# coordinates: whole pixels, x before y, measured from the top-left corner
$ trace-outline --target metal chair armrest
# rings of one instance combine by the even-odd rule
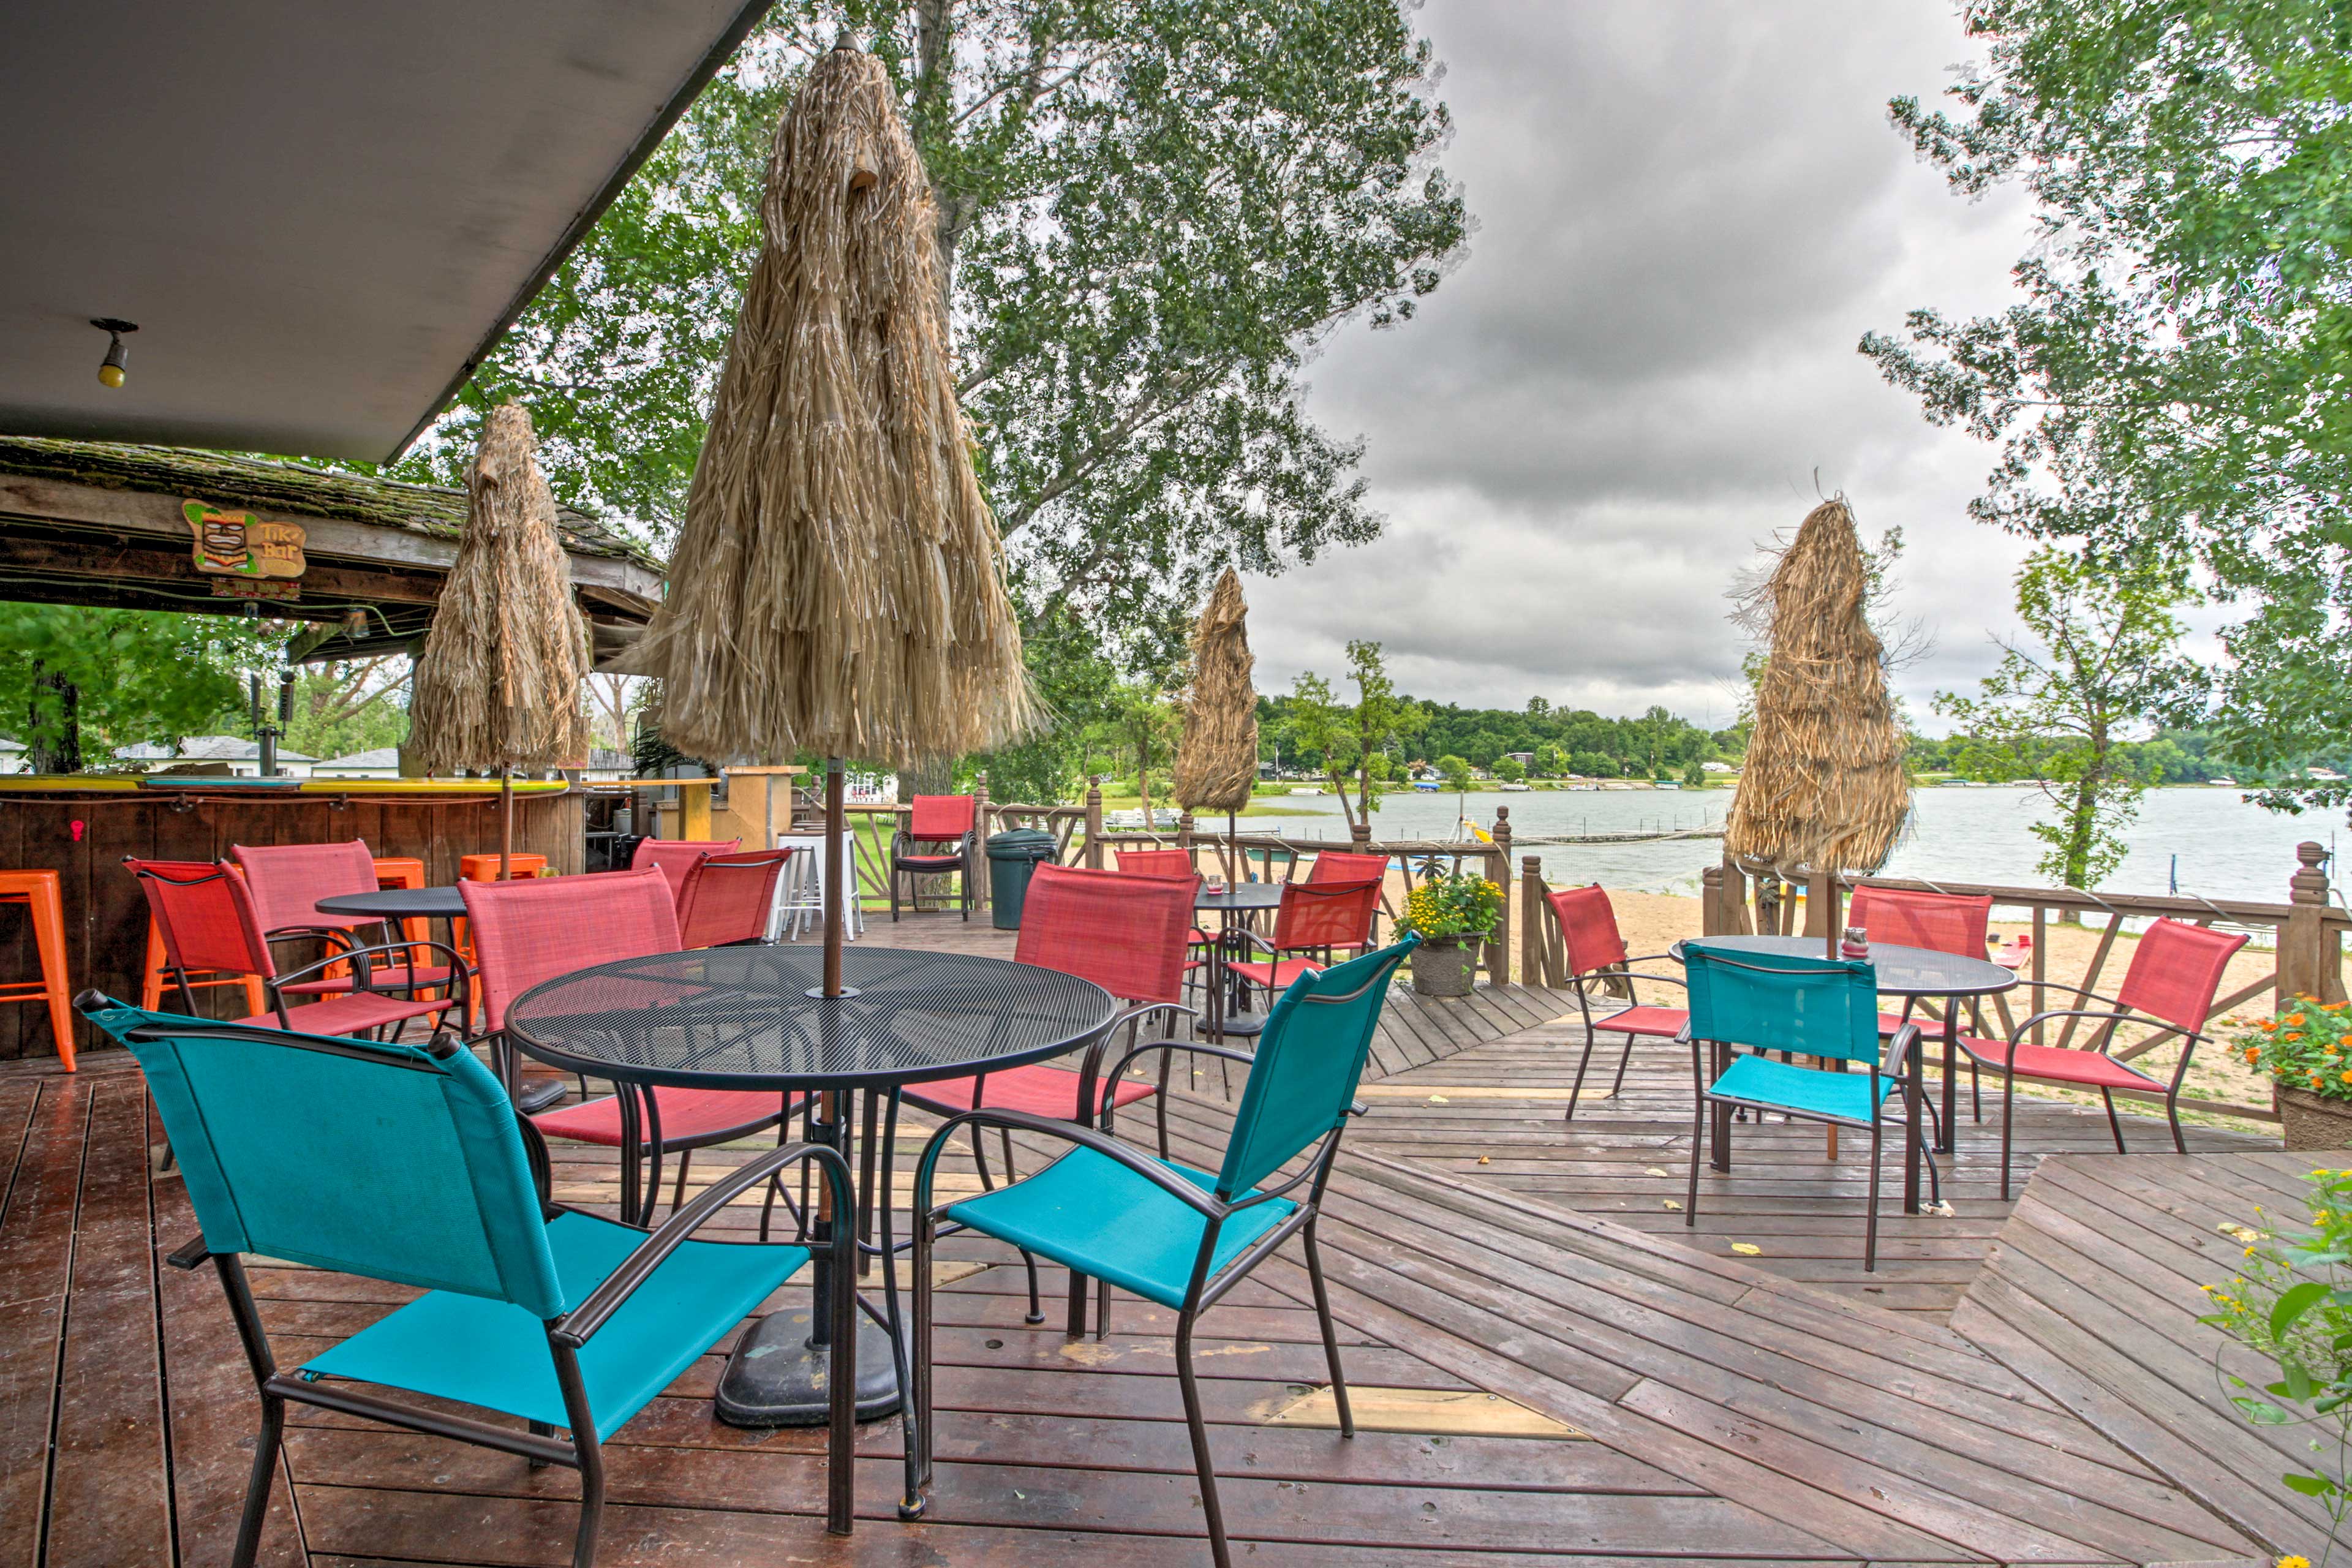
[[[166,1261],[173,1268],[184,1271],[194,1270],[213,1257],[200,1234],[167,1256]]]
[[[1201,1016],[1199,1009],[1180,1003],[1165,1002],[1154,1002],[1138,1005],[1117,1016],[1111,1021],[1108,1030],[1115,1030],[1122,1026],[1159,1013],[1177,1014],[1196,1020]]]
[[[1922,1033],[1917,1024],[1906,1021],[1891,1036],[1883,1050],[1878,1066],[1881,1072],[1891,1077],[1902,1078],[1907,1075],[1910,1051],[1917,1046],[1922,1037]]]
[[[1629,960],[1627,964],[1585,972],[1575,979],[1588,980],[1621,977],[1628,980],[1642,979],[1675,985],[1688,990],[1687,978],[1673,974],[1632,969],[1629,964],[1642,960]]]
[[[1246,927],[1242,927],[1238,929],[1240,935],[1247,942],[1261,949],[1271,958],[1278,962],[1282,950],[1275,946],[1267,938]]]
[[[2109,1009],[2054,1009],[2032,1015],[2019,1024],[2011,1033],[2001,1064],[2005,1070],[2013,1065],[2015,1049],[2028,1031],[2044,1021],[2063,1018],[2090,1018],[2112,1025],[2126,1023],[2140,1024],[2178,1034],[2193,1042],[2203,1042],[2210,1037],[2202,1031],[2189,1029],[2166,1020],[2125,1010],[2119,1005]]]
[[[857,1212],[847,1165],[837,1151],[819,1144],[794,1143],[740,1167],[710,1186],[647,1237],[582,1303],[550,1328],[550,1338],[573,1351],[583,1347],[691,1235],[736,1196],[765,1181],[787,1166],[811,1158],[817,1162],[833,1187],[835,1266],[855,1268],[856,1226],[845,1221]]]
[[[1128,1068],[1137,1058],[1154,1051],[1180,1051],[1214,1056],[1248,1065],[1255,1060],[1253,1057],[1229,1047],[1211,1045],[1205,1042],[1165,1039],[1136,1045],[1129,1048],[1098,1081],[1100,1088],[1095,1124],[1107,1132],[1110,1131],[1116,1107],[1113,1099],[1117,1084],[1123,1079]]]
[[[1220,1218],[1230,1210],[1210,1194],[1168,1171],[1165,1167],[1110,1136],[1094,1129],[1020,1111],[982,1109],[960,1113],[942,1122],[932,1135],[919,1163],[915,1187],[915,1211],[919,1221],[929,1213],[930,1188],[938,1159],[953,1134],[963,1126],[995,1126],[1054,1138],[1098,1153],[1148,1181],[1209,1218]]]
[[[425,948],[447,955],[452,975],[461,981],[470,973],[460,954],[447,944],[421,938],[351,948],[330,955],[311,963],[268,977],[274,984],[280,985],[331,965],[378,952],[407,952],[415,948]],[[413,970],[413,960],[407,964],[385,966],[385,973],[396,973],[403,968]]]

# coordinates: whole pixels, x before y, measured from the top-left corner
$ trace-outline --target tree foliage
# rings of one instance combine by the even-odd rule
[[[415,465],[448,475],[470,449],[482,410],[510,395],[531,404],[549,479],[564,499],[620,509],[667,536],[677,523],[742,278],[754,249],[768,132],[805,65],[845,26],[886,63],[939,196],[964,402],[1024,603],[1179,643],[1192,588],[1228,563],[1264,574],[1378,531],[1354,471],[1359,447],[1318,427],[1302,408],[1304,357],[1341,321],[1402,321],[1464,241],[1465,206],[1433,159],[1448,130],[1432,54],[1396,0],[786,0],[697,103],[484,365]]]
[[[233,720],[247,709],[246,672],[271,661],[285,635],[282,626],[215,615],[165,613],[0,602],[0,732],[13,733],[26,744],[37,772],[71,772],[110,763],[113,748],[144,742],[171,744]]]
[[[2064,886],[2089,889],[2118,866],[2127,848],[2123,833],[2136,816],[2140,795],[2158,775],[2149,758],[2132,746],[2157,716],[2193,703],[2202,690],[2203,672],[2177,651],[2182,627],[2174,609],[2190,597],[2180,574],[2143,558],[2102,559],[2074,551],[2045,548],[2029,556],[2017,579],[2018,614],[2042,647],[2037,652],[2005,643],[1999,667],[1982,680],[1978,696],[1939,692],[1935,705],[1959,731],[1958,756],[1964,771],[1983,778],[2015,778],[2030,767],[2053,811],[2032,829],[2048,847],[2037,868]]]
[[[1369,833],[1371,815],[1380,806],[1390,770],[1372,766],[1372,760],[1398,743],[1416,737],[1426,726],[1429,715],[1421,705],[1398,694],[1385,667],[1381,644],[1356,639],[1348,643],[1349,676],[1357,689],[1354,703],[1340,702],[1328,681],[1310,671],[1297,678],[1285,717],[1286,731],[1298,751],[1319,755],[1327,780],[1340,801],[1352,835]]]
[[[1964,196],[2018,182],[2038,203],[2038,234],[2014,274],[2025,300],[1999,315],[1963,321],[1916,310],[1902,335],[1870,333],[1860,345],[1892,382],[1918,395],[1927,417],[2003,446],[1978,516],[2044,540],[2087,540],[2105,554],[2144,551],[2198,561],[2245,615],[2225,636],[2234,664],[2221,690],[2221,725],[2231,752],[2249,766],[2272,765],[2352,726],[2352,14],[2337,0],[1974,0],[1963,9],[1969,29],[1990,41],[1988,64],[1960,72],[1945,111],[1897,98],[1894,122]],[[2341,786],[2308,796],[2341,800]]]

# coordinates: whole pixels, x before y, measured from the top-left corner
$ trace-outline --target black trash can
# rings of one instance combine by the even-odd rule
[[[996,930],[1018,930],[1027,889],[1036,863],[1054,858],[1056,840],[1052,833],[1034,828],[1014,828],[994,834],[986,840],[985,849],[990,864],[992,921]]]

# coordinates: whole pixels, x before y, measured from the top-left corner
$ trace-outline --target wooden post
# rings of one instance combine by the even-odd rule
[[[1522,912],[1520,968],[1522,984],[1555,986],[1562,983],[1557,969],[1550,962],[1547,892],[1538,855],[1526,855],[1521,858],[1520,895]]]
[[[1089,777],[1084,802],[1084,828],[1086,838],[1083,853],[1085,865],[1089,868],[1101,869],[1104,864],[1104,848],[1102,838],[1104,829],[1102,798],[1098,776]]]
[[[2328,882],[2321,868],[2327,856],[2324,846],[2307,841],[2296,846],[2298,868],[2291,875],[2289,899],[2293,912],[2279,927],[2274,1000],[2278,1010],[2284,1011],[2296,997],[2312,997],[2325,1002],[2331,979],[2341,994],[2341,978],[2326,962],[2327,933],[2325,919]]]
[[[971,902],[975,910],[989,909],[990,880],[983,873],[985,866],[984,843],[991,831],[990,820],[992,810],[987,774],[982,772],[976,775],[973,788],[975,800],[974,828],[965,843],[963,876],[974,891]]]
[[[1726,934],[1722,906],[1725,892],[1726,872],[1730,869],[1726,864],[1719,863],[1702,868],[1702,937]]]
[[[1191,810],[1187,808],[1180,811],[1176,832],[1177,843],[1191,857],[1194,848],[1195,819]],[[1150,823],[1147,820],[1146,830],[1150,831]]]
[[[1494,845],[1487,857],[1488,874],[1502,891],[1502,905],[1496,924],[1486,945],[1486,960],[1494,984],[1508,985],[1511,976],[1511,900],[1510,853],[1512,835],[1507,806],[1498,806],[1492,836]]]

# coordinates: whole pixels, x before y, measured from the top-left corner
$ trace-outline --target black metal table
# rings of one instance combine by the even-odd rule
[[[1913,1000],[1944,1000],[1941,1114],[1937,1152],[1951,1152],[1956,1134],[1958,1007],[1948,1004],[2004,993],[2021,984],[2015,971],[1981,958],[1874,942],[1867,951],[1880,993]],[[1707,945],[1750,952],[1813,957],[1825,956],[1824,940],[1809,936],[1726,936],[1703,939]],[[1916,1194],[1906,1191],[1906,1208]],[[1682,943],[1671,950],[1678,956]]]
[[[1284,883],[1246,881],[1224,886],[1213,892],[1204,881],[1196,895],[1195,912],[1214,911],[1222,916],[1214,956],[1216,968],[1208,989],[1210,1006],[1206,1028],[1210,1037],[1253,1036],[1263,1031],[1264,1017],[1238,1006],[1237,982],[1229,984],[1223,965],[1227,959],[1246,957],[1247,944],[1242,934],[1249,916],[1279,908]]]
[[[639,1157],[639,1091],[656,1086],[803,1094],[806,1136],[849,1153],[857,1096],[864,1095],[858,1216],[815,1216],[811,1235],[821,1243],[830,1224],[858,1223],[865,1254],[881,1261],[886,1306],[860,1305],[887,1329],[887,1339],[861,1335],[858,1418],[876,1419],[897,1411],[906,1370],[889,1193],[900,1090],[912,1084],[1004,1069],[1083,1049],[1105,1034],[1119,1008],[1101,987],[1058,971],[971,954],[866,948],[842,953],[845,997],[817,997],[821,956],[815,948],[741,945],[608,962],[532,987],[507,1009],[506,1030],[516,1048],[562,1069],[614,1081],[621,1098],[625,1192],[635,1188]],[[742,1336],[719,1384],[719,1418],[742,1426],[819,1425],[826,1418],[827,1265],[818,1245],[811,1308],[773,1312]],[[659,1193],[658,1146],[646,1193]],[[1081,1079],[1081,1104],[1090,1101],[1094,1085]],[[647,1098],[646,1114],[657,1129],[657,1107]]]
[[[413,918],[461,919],[466,913],[459,888],[451,885],[417,888],[396,888],[370,892],[335,896],[318,900],[316,907],[325,914],[388,920]]]

